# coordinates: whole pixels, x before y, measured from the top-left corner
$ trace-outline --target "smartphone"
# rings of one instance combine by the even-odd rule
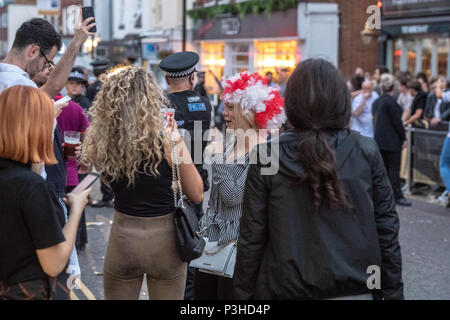
[[[163,116],[164,122],[163,127],[165,130],[168,126],[169,124],[169,119],[172,119],[172,127],[174,127],[175,115],[175,109],[169,108],[165,108],[161,109],[161,115]]]
[[[94,17],[94,21],[91,21],[89,24],[95,23],[95,16],[93,7],[89,6],[91,7],[83,7],[82,10],[82,14],[83,20],[84,22],[87,18]],[[96,26],[95,26],[88,31],[93,33],[97,32],[97,30]]]
[[[55,106],[58,106],[56,107],[63,105],[64,105],[72,100],[70,97],[66,96],[67,97],[64,97],[55,102]]]
[[[71,193],[77,195],[81,194],[84,191],[92,186],[100,177],[100,175],[96,173],[89,173],[79,184]]]

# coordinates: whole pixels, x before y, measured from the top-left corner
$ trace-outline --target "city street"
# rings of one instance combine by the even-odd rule
[[[403,274],[405,286],[405,295],[407,300],[450,300],[450,285],[447,278],[450,273],[450,234],[450,211],[444,207],[420,201],[413,200],[413,206],[409,208],[398,208],[401,224],[400,242],[402,246],[403,264]],[[80,252],[79,256],[82,273],[83,290],[75,290],[72,298],[82,300],[104,300],[102,271],[109,233],[113,218],[113,210],[108,208],[100,209],[95,209],[87,207],[87,214],[89,243],[84,252]],[[144,300],[148,299],[144,285],[140,298]],[[98,192],[94,192],[94,197],[99,197]]]

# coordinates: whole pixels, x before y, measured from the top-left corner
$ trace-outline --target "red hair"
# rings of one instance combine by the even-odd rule
[[[53,150],[52,133],[55,116],[54,106],[52,100],[42,91],[31,87],[19,86],[15,86],[4,91],[0,96],[0,157],[12,160],[26,164],[43,163],[50,165],[57,163]]]

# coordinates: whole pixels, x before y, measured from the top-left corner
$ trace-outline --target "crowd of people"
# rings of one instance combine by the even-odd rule
[[[447,123],[450,119],[450,105],[443,95],[450,87],[449,82],[445,76],[433,77],[429,81],[425,73],[420,73],[414,76],[409,72],[397,72],[394,77],[386,67],[378,67],[373,75],[364,71],[358,67],[354,75],[348,83],[348,87],[352,92],[352,111],[351,128],[363,135],[375,139],[380,149],[394,192],[397,204],[403,206],[411,206],[411,202],[406,199],[403,194],[400,173],[402,158],[407,155],[401,152],[409,146],[406,136],[406,131],[409,125],[416,128],[441,130],[443,126],[449,127]],[[442,176],[448,190],[450,190],[450,181],[447,173],[450,169],[448,161],[449,155],[444,147],[442,154],[440,164]]]
[[[407,205],[397,179],[400,152],[405,143],[404,125],[432,115],[435,123],[438,114],[433,110],[424,112],[427,103],[420,82],[402,76],[396,86],[394,77],[380,69],[374,76],[376,83],[358,72],[350,90],[338,69],[322,58],[302,61],[281,86],[272,85],[270,79],[257,74],[241,73],[226,79],[221,85],[227,136],[209,141],[203,138],[212,125],[212,106],[196,83],[196,67],[200,57],[194,52],[181,52],[165,58],[159,66],[165,71],[169,92],[163,92],[152,73],[136,66],[119,66],[109,70],[101,63],[94,64],[98,81],[88,86],[84,70],[73,66],[80,46],[91,35],[91,18],[79,24],[73,40],[58,64],[52,62],[61,46],[61,38],[49,23],[40,18],[24,23],[18,31],[13,47],[0,66],[0,235],[0,299],[13,300],[38,299],[69,299],[68,279],[78,250],[83,250],[87,242],[84,212],[91,189],[75,194],[70,192],[92,168],[101,174],[102,189],[110,193],[97,206],[114,206],[114,218],[104,262],[104,290],[106,299],[119,300],[138,299],[145,274],[150,300],[261,299],[403,299],[402,262],[396,204]],[[215,244],[217,251],[202,253],[214,256],[232,243],[236,248],[235,267],[228,276],[193,266],[181,258],[173,218],[178,206],[176,191],[181,188],[199,223],[198,233],[206,242]],[[81,141],[74,155],[67,153],[62,138],[69,132],[79,133]],[[450,99],[439,80],[435,92],[441,116],[446,114],[445,105]],[[368,286],[368,268],[379,267],[381,283]],[[72,101],[62,107],[58,103],[64,86]],[[276,171],[268,176],[261,173],[272,164],[277,157]],[[211,182],[206,166],[207,161],[212,165]],[[395,97],[396,87],[399,92],[400,107]],[[210,189],[211,196],[207,200],[204,193]]]

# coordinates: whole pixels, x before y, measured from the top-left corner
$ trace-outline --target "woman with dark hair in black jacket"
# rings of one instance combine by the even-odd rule
[[[298,66],[288,83],[285,96],[287,117],[294,128],[283,133],[278,140],[270,142],[272,156],[279,156],[279,170],[274,176],[262,175],[262,170],[270,161],[260,154],[258,164],[250,165],[244,197],[234,281],[235,298],[240,299],[403,299],[402,265],[401,252],[398,238],[399,222],[392,190],[378,149],[374,140],[364,137],[348,129],[351,113],[351,102],[350,93],[339,71],[330,63],[321,59],[311,59],[303,62]],[[279,144],[279,151],[274,149]]]

